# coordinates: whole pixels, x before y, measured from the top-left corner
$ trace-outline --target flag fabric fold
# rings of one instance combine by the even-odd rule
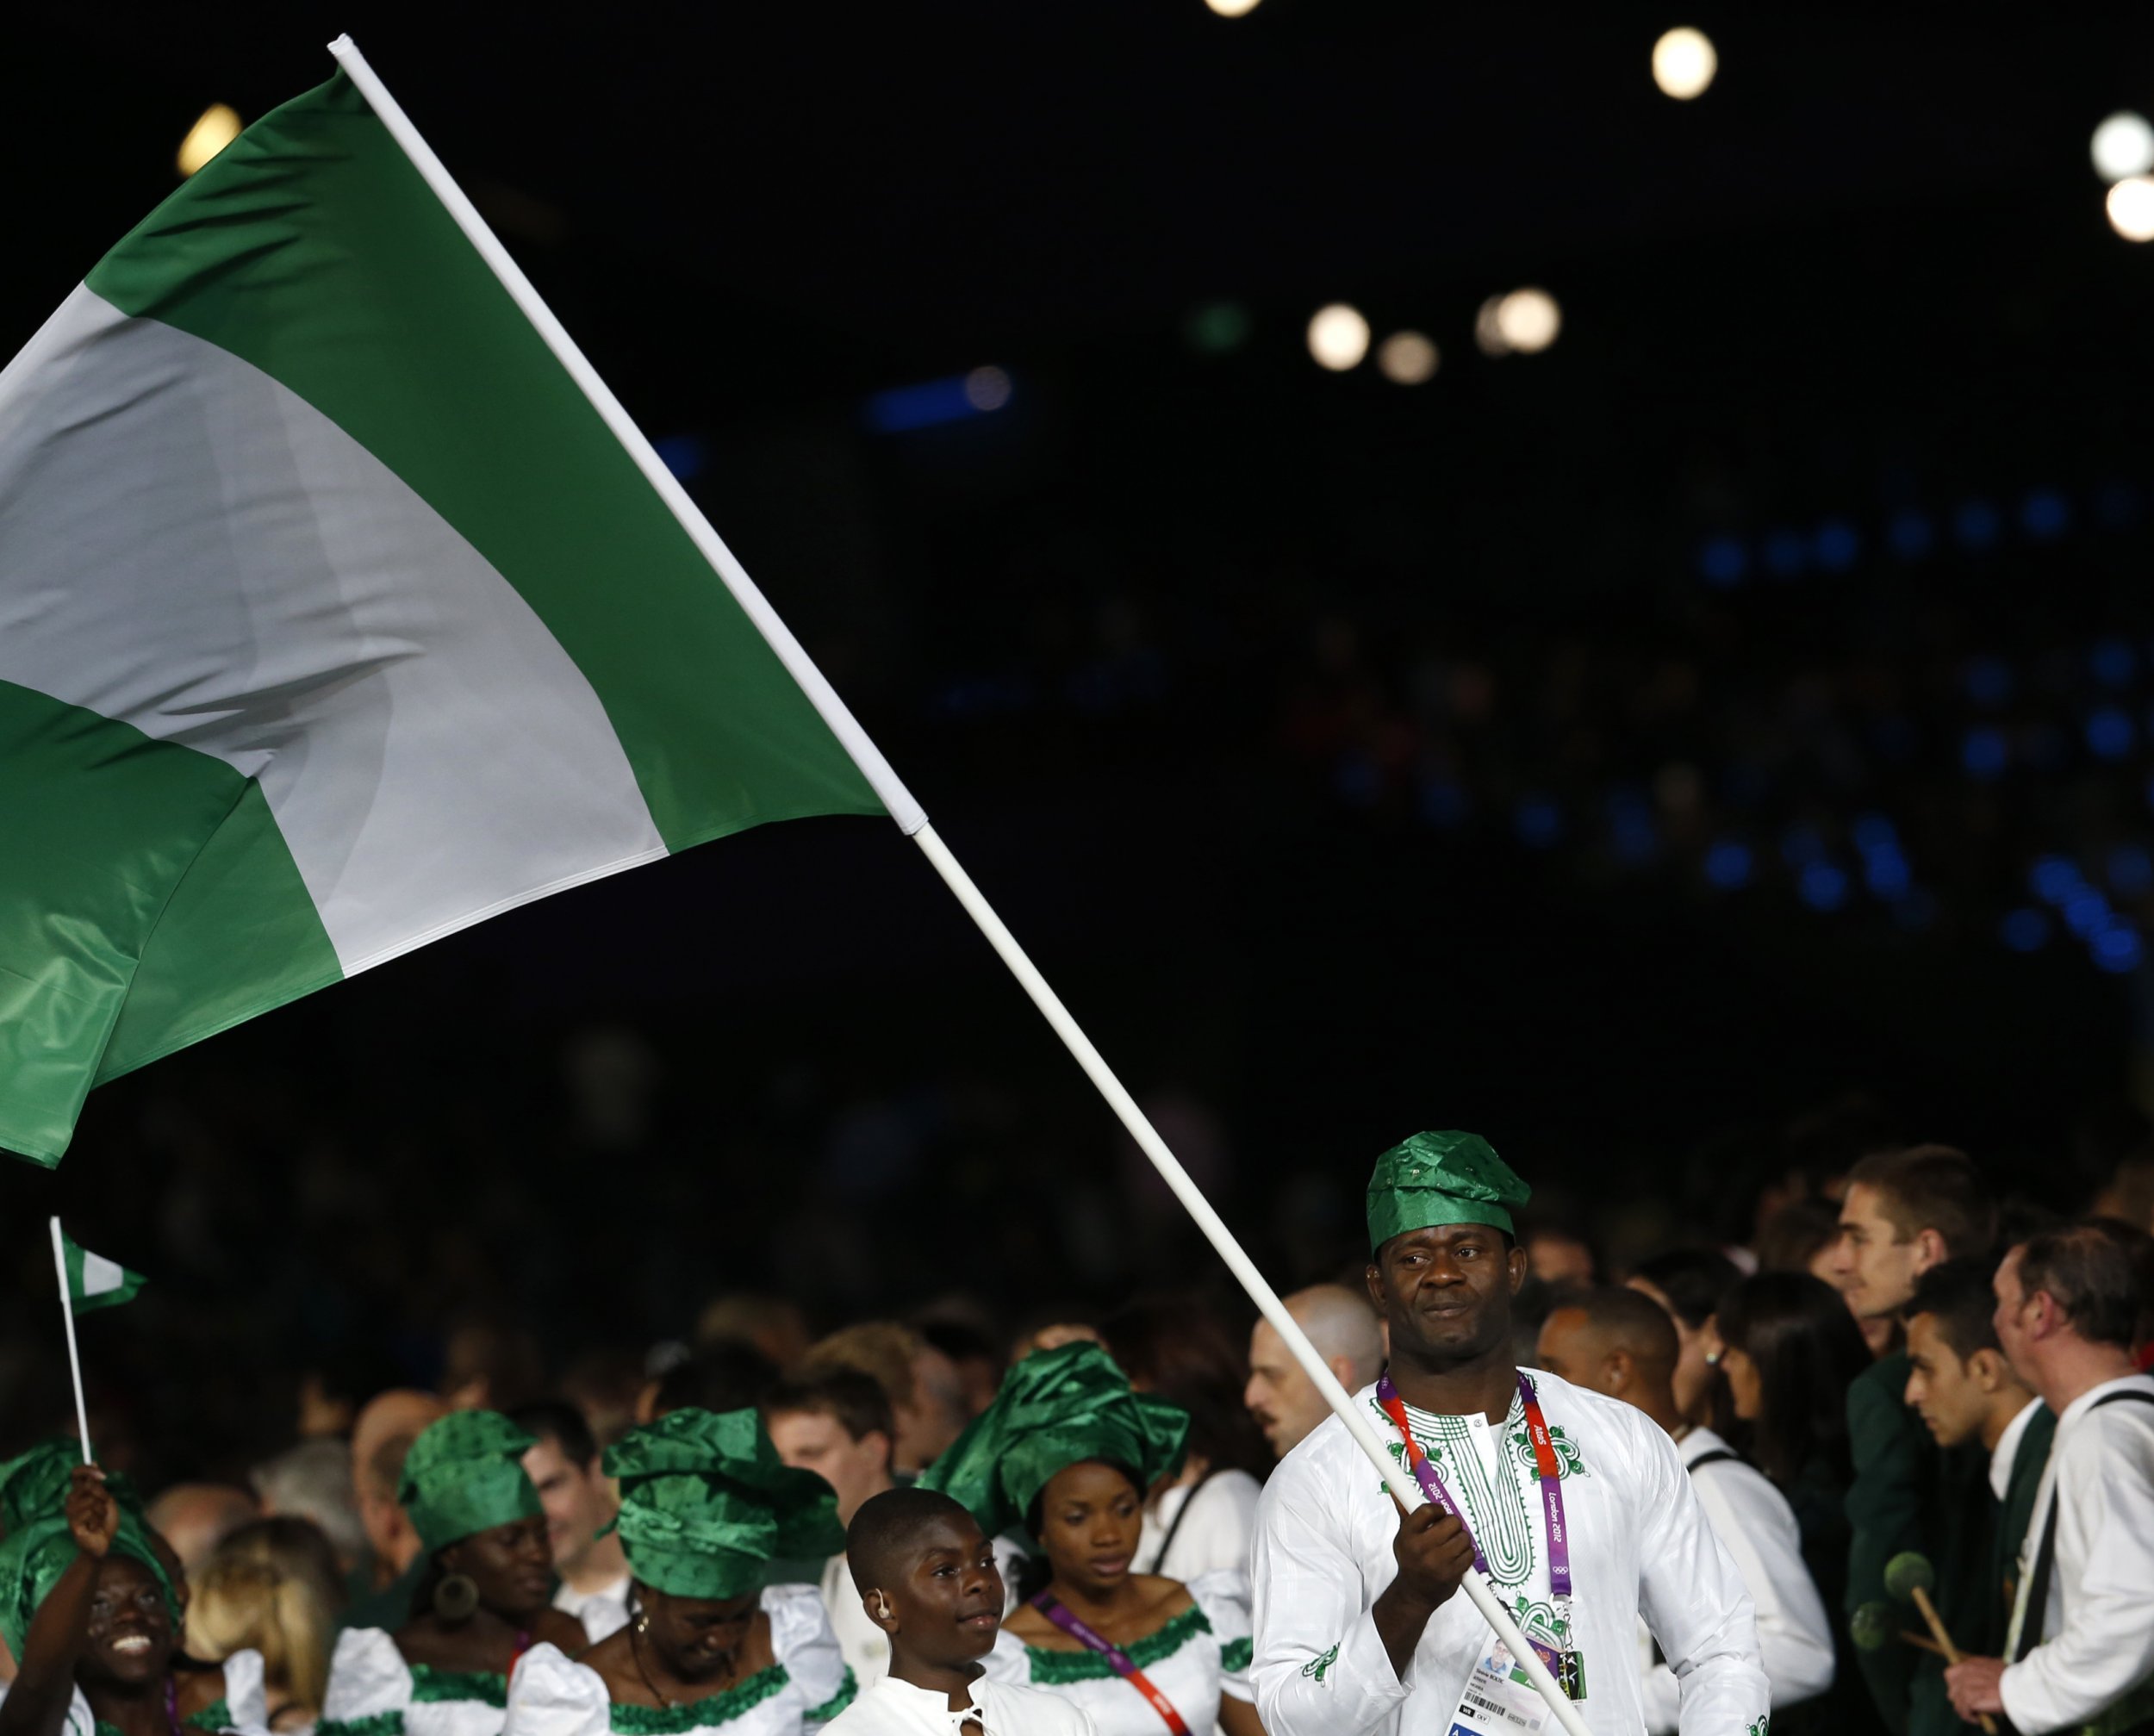
[[[139,1293],[146,1280],[140,1275],[82,1247],[62,1231],[61,1241],[70,1309],[75,1316],[129,1302]]]
[[[773,819],[887,810],[837,737],[344,72],[252,126],[109,253],[0,376],[0,1147],[56,1163],[92,1085],[513,905]]]

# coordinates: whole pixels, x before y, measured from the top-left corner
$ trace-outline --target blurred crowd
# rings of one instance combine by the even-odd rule
[[[2029,1617],[2019,1584],[2044,1529],[2035,1496],[2091,1366],[2114,1382],[2148,1360],[2154,1152],[2136,1148],[2066,1214],[1952,1148],[1877,1140],[1858,1104],[1794,1130],[1743,1234],[1612,1249],[1603,1221],[1553,1207],[1518,1223],[1528,1274],[1514,1311],[1516,1360],[1634,1404],[1678,1440],[1752,1594],[1782,1727],[1948,1732],[1961,1720],[1931,1615],[1970,1658],[2008,1658]],[[1063,1309],[1042,1292],[1013,1314],[956,1293],[904,1317],[827,1318],[828,1294],[724,1293],[707,1303],[683,1338],[550,1360],[526,1324],[475,1318],[445,1331],[435,1378],[414,1385],[388,1360],[236,1372],[286,1397],[240,1460],[149,1438],[165,1420],[105,1398],[90,1416],[104,1468],[146,1474],[140,1517],[184,1588],[184,1656],[204,1664],[258,1652],[269,1727],[306,1732],[322,1718],[339,1630],[398,1630],[440,1602],[444,1554],[414,1453],[448,1416],[492,1418],[544,1511],[532,1532],[547,1602],[577,1648],[620,1633],[636,1616],[607,1449],[666,1421],[754,1413],[775,1458],[827,1484],[842,1523],[877,1495],[929,1474],[1020,1369],[1094,1345],[1129,1386],[1186,1416],[1186,1451],[1142,1494],[1122,1569],[1190,1584],[1246,1572],[1260,1495],[1271,1467],[1326,1420],[1327,1403],[1271,1325],[1212,1285],[1142,1296],[1106,1311]],[[1367,1386],[1385,1366],[1385,1336],[1357,1258],[1289,1296],[1286,1305],[1348,1391]],[[853,1682],[872,1682],[887,1665],[888,1642],[862,1612],[841,1550],[803,1565]],[[65,1406],[9,1405],[4,1426],[26,1458],[0,1470],[0,1519],[13,1472],[61,1428]],[[2113,1511],[2102,1547],[2150,1554],[2111,1577],[2154,1585],[2154,1541]],[[2087,1565],[2069,1531],[2041,1591],[2085,1621],[2091,1605],[2061,1584]],[[962,1269],[972,1229],[950,1223],[950,1266]],[[1038,1535],[1011,1541],[1013,1587]],[[451,1464],[446,1487],[471,1476],[483,1456]],[[2110,1639],[2104,1656],[2137,1658],[2143,1645]],[[1674,1687],[1656,1704],[1675,1728]],[[2134,1676],[2114,1698],[2154,1688]],[[171,1463],[202,1473],[165,1482]]]

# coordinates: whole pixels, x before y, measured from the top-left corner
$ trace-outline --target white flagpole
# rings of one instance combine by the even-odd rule
[[[84,1465],[94,1463],[87,1424],[86,1409],[70,1288],[66,1271],[63,1236],[59,1216],[50,1217],[50,1231],[60,1304],[64,1319]]]
[[[1343,1388],[1267,1281],[964,870],[929,825],[925,813],[496,237],[351,40],[345,34],[327,46],[370,107],[784,663],[902,829],[922,849],[1303,1368],[1400,1501],[1410,1509],[1426,1498]],[[1591,1736],[1584,1721],[1478,1571],[1469,1567],[1462,1588],[1535,1685],[1570,1736]]]

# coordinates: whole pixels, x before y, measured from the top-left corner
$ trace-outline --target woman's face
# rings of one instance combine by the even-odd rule
[[[675,1596],[637,1584],[636,1595],[644,1626],[642,1631],[667,1671],[682,1682],[700,1682],[725,1674],[732,1669],[760,1604],[757,1594],[752,1591],[736,1597],[719,1599]]]
[[[1731,1344],[1721,1347],[1720,1366],[1728,1380],[1733,1408],[1737,1417],[1746,1422],[1755,1422],[1761,1411],[1761,1378],[1756,1361],[1744,1350]]]
[[[134,1559],[113,1552],[100,1562],[90,1603],[85,1644],[78,1668],[82,1679],[130,1687],[160,1679],[167,1672],[175,1646],[170,1608],[163,1590],[150,1569]]]
[[[1678,1360],[1673,1373],[1674,1395],[1680,1415],[1692,1424],[1707,1425],[1711,1422],[1713,1386],[1716,1377],[1715,1366],[1708,1359],[1714,1344],[1707,1328],[1689,1326],[1675,1310],[1665,1294],[1647,1280],[1633,1277],[1628,1286],[1649,1297],[1663,1309],[1675,1327],[1679,1346]]]
[[[1142,1521],[1142,1493],[1122,1471],[1102,1461],[1088,1460],[1066,1467],[1048,1482],[1040,1498],[1041,1543],[1058,1582],[1089,1595],[1110,1593],[1130,1572]]]
[[[484,1530],[445,1548],[439,1558],[445,1568],[470,1577],[482,1606],[509,1620],[534,1616],[548,1605],[551,1590],[552,1559],[545,1519],[540,1515]]]

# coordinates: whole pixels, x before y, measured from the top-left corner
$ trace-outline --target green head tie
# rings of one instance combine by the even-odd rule
[[[634,1578],[661,1593],[688,1598],[729,1599],[760,1589],[772,1559],[825,1559],[844,1547],[833,1491],[822,1477],[782,1464],[754,1409],[719,1413],[692,1408],[681,1409],[628,1434],[604,1453],[603,1469],[620,1482],[621,1506],[615,1525]]]
[[[415,1440],[406,1459],[397,1495],[428,1554],[478,1533],[542,1515],[538,1496],[521,1463],[522,1457],[537,1440],[499,1412],[470,1410],[454,1412],[429,1425]]]
[[[919,1486],[944,1492],[967,1509],[990,1537],[1023,1522],[1050,1478],[1070,1465],[1098,1459],[1122,1466],[1136,1476],[1141,1491],[1181,1467],[1191,1421],[1186,1411],[1164,1399],[1136,1392],[1105,1349],[1093,1342],[1077,1341],[1027,1357],[1009,1372],[994,1401],[919,1479]]]
[[[54,1439],[43,1441],[10,1459],[0,1462],[0,1537],[4,1537],[36,1517],[63,1515],[73,1468],[83,1461],[80,1444],[72,1440]],[[131,1478],[121,1472],[107,1472],[104,1481],[108,1491],[123,1511],[141,1518],[144,1504]]]
[[[1499,1158],[1485,1140],[1469,1132],[1421,1132],[1386,1152],[1378,1160],[1366,1192],[1366,1216],[1372,1255],[1392,1237],[1414,1229],[1461,1223],[1485,1224],[1515,1235],[1512,1209],[1526,1205],[1532,1190]]]
[[[28,1454],[0,1469],[0,1492],[9,1504],[5,1540],[0,1540],[0,1636],[14,1656],[21,1659],[32,1618],[79,1552],[63,1512],[68,1481],[63,1477],[53,1498],[29,1509],[14,1505],[28,1493],[18,1472]],[[122,1501],[112,1552],[133,1558],[148,1569],[163,1594],[175,1638],[179,1633],[181,1616],[177,1599],[165,1566],[154,1548],[150,1530],[131,1503]],[[68,1463],[79,1463],[79,1449],[67,1444]]]

